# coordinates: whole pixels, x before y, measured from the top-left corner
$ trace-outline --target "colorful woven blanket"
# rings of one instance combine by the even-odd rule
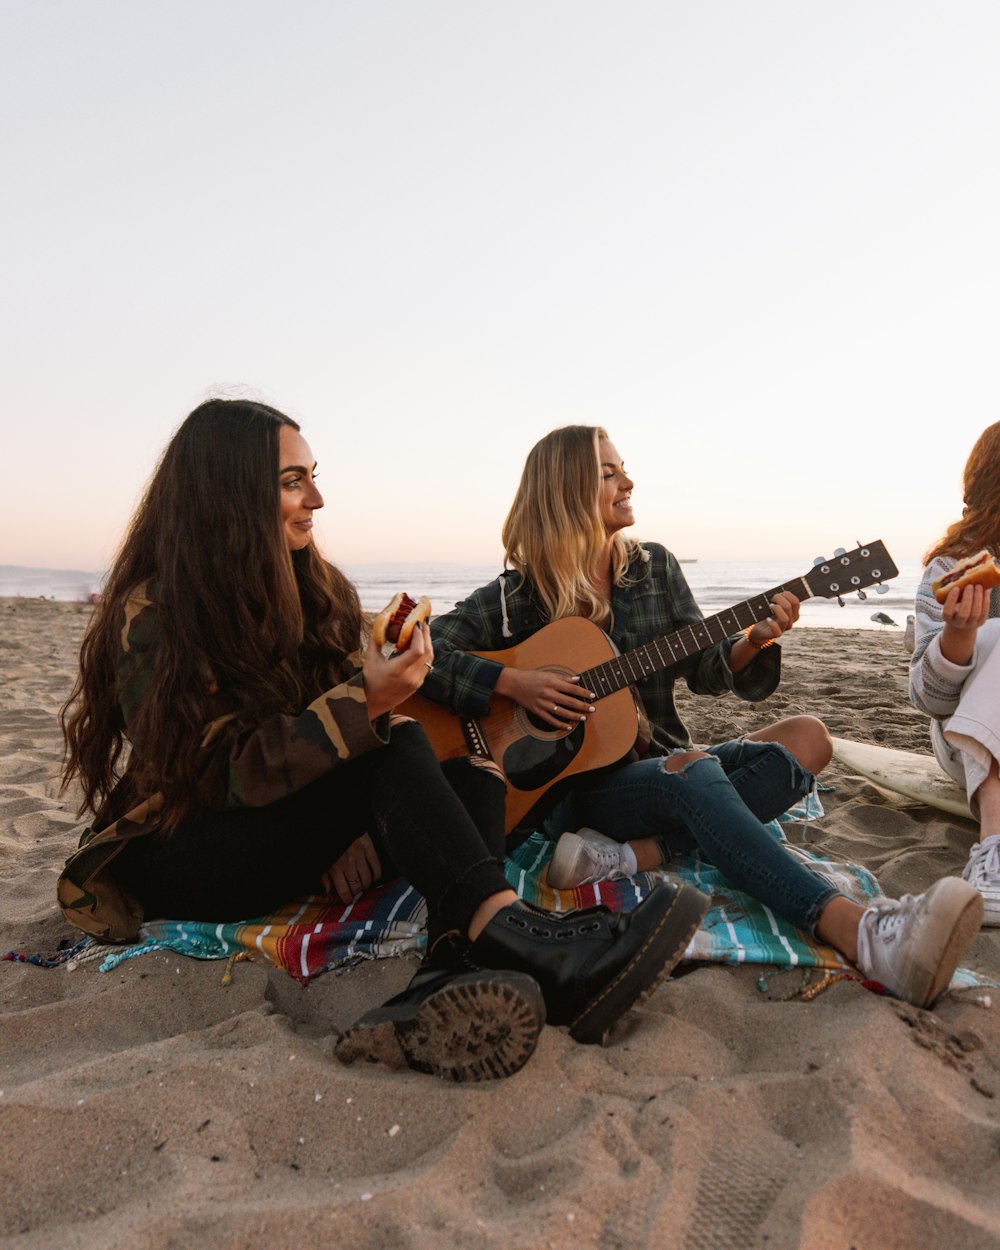
[[[345,969],[361,960],[420,953],[426,945],[426,907],[422,896],[399,879],[376,887],[346,906],[332,897],[311,897],[291,904],[267,916],[227,923],[158,920],[143,924],[140,942],[126,948],[107,948],[88,938],[50,957],[9,952],[4,958],[35,963],[45,967],[72,966],[101,959],[100,970],[109,972],[125,960],[159,949],[203,959],[262,958],[304,983],[325,971]],[[658,872],[561,892],[548,885],[547,870],[555,845],[538,832],[510,853],[505,874],[520,897],[549,911],[560,912],[602,904],[614,910],[632,910],[664,875],[682,879],[711,895],[712,905],[684,955],[687,960],[759,964],[778,969],[817,969],[829,980],[850,967],[833,948],[823,945],[747,895],[733,889],[712,865],[693,855],[671,861],[669,874]],[[832,880],[842,892],[863,903],[881,894],[875,878],[861,866],[825,860],[786,839],[782,824],[813,821],[824,813],[815,790],[801,805],[768,827],[772,835],[808,866]],[[950,988],[996,987],[997,982],[960,967]]]
[[[147,951],[164,949],[208,960],[247,954],[263,958],[304,982],[326,971],[344,968],[360,960],[422,951],[425,944],[426,907],[422,896],[398,879],[374,888],[346,906],[336,899],[310,896],[267,916],[234,923],[151,921],[143,926],[141,943],[107,953],[101,966],[104,971]],[[694,854],[671,862],[669,875],[688,881],[712,896],[712,906],[685,954],[688,959],[738,964],[743,962],[841,971],[846,966],[837,952],[806,935],[751,898],[731,888],[719,871]],[[537,832],[513,851],[506,864],[506,876],[520,897],[549,911],[560,912],[602,904],[614,910],[632,910],[663,876],[660,872],[560,892],[548,885],[547,868],[555,844]],[[861,866],[824,861],[788,842],[778,821],[769,826],[773,836],[817,871],[835,879],[839,889],[861,901],[879,896],[877,881]],[[788,819],[811,820],[823,813],[815,794],[808,805],[789,814]]]

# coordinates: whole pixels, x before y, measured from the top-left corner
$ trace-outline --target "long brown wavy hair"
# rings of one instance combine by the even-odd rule
[[[127,741],[115,687],[127,601],[135,590],[151,582],[161,630],[151,665],[151,679],[132,728],[142,756],[133,755],[129,772],[139,797],[164,789],[170,798],[163,827],[172,829],[196,804],[197,752],[205,725],[223,707],[235,714],[235,725],[251,724],[272,713],[296,713],[321,692],[343,678],[345,658],[361,644],[362,616],[357,591],[345,576],[321,557],[312,544],[290,553],[280,519],[279,432],[284,424],[298,430],[297,423],[272,407],[254,401],[212,399],[195,408],[172,436],[131,521],[83,640],[79,676],[61,715],[66,745],[63,785],[79,777],[85,799],[79,811],[101,812],[119,778]]]
[[[501,531],[506,563],[533,581],[551,620],[577,615],[601,622],[609,610],[589,579],[608,542],[600,508],[602,478],[598,440],[609,437],[601,426],[571,425],[555,429],[543,437],[528,454],[514,500]],[[617,532],[611,538],[611,574],[613,583],[621,583],[639,544]]]
[[[1000,556],[1000,422],[996,422],[985,429],[976,442],[968,458],[963,475],[963,514],[928,551],[923,558],[926,565],[939,556],[966,557],[986,548],[995,556]]]

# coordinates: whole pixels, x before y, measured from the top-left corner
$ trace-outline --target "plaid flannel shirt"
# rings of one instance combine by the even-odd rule
[[[488,712],[491,695],[503,665],[469,653],[476,651],[497,651],[519,644],[548,622],[532,582],[508,570],[431,623],[436,661],[420,692],[464,716],[483,716]],[[728,657],[735,638],[728,638],[637,684],[651,726],[650,754],[659,755],[693,744],[690,735],[676,710],[673,694],[674,681],[682,677],[694,693],[716,696],[731,692],[747,702],[758,702],[774,692],[780,680],[780,646],[764,649],[738,675],[731,672]],[[610,636],[620,651],[629,650],[703,619],[676,558],[660,544],[645,543],[627,570],[627,585],[612,587]]]

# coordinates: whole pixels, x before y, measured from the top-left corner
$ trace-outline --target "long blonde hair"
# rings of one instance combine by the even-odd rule
[[[1000,554],[1000,421],[985,428],[971,451],[963,473],[963,514],[925,554],[925,564],[942,555],[963,558],[987,547],[995,555]]]
[[[550,620],[579,615],[602,623],[607,618],[609,606],[594,587],[589,577],[608,546],[608,536],[601,517],[601,476],[599,439],[609,437],[603,427],[572,425],[554,429],[529,451],[515,497],[502,529],[506,564],[533,580]],[[640,545],[616,532],[611,539],[611,575],[613,584],[625,584],[625,574]]]

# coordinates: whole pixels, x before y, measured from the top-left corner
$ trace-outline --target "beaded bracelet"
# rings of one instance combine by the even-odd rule
[[[778,637],[770,637],[765,643],[757,643],[751,637],[751,631],[754,626],[748,626],[743,632],[743,636],[755,650],[761,651],[773,645],[778,641]]]

